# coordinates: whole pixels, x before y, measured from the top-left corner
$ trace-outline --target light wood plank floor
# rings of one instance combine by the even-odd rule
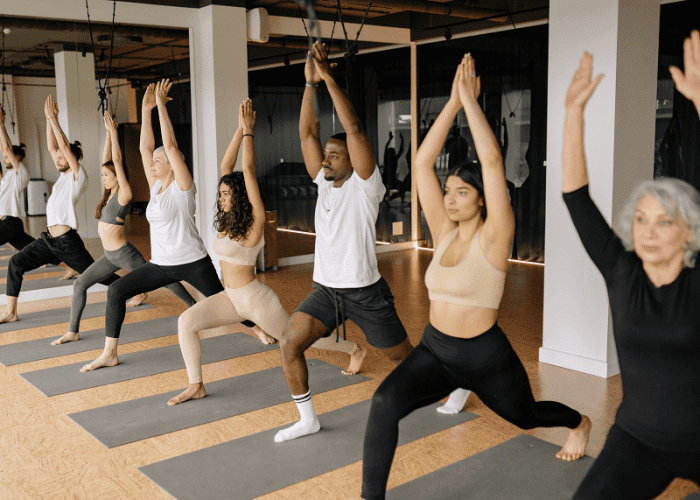
[[[299,418],[292,402],[108,450],[69,419],[66,414],[186,387],[187,377],[184,368],[178,371],[47,398],[18,376],[22,372],[94,359],[100,351],[86,353],[0,368],[0,499],[115,499],[152,500],[172,498],[139,472],[138,467],[292,422]],[[598,455],[622,395],[619,376],[607,380],[539,363],[537,349],[541,346],[543,266],[512,263],[499,321],[526,367],[537,399],[557,399],[589,415],[594,423],[588,454]],[[398,448],[389,486],[394,487],[514,437],[524,432],[494,415],[473,395],[466,408],[482,417]],[[433,252],[421,250],[409,250],[379,255],[379,269],[396,294],[396,306],[414,344],[418,342],[428,319],[428,297],[422,278]],[[345,467],[261,497],[265,499],[330,499],[360,498],[361,461]],[[312,397],[318,414],[370,398],[380,382],[394,366],[376,350],[370,348],[362,373],[373,380]],[[258,275],[262,281],[275,290],[290,314],[311,288],[312,265],[304,264]],[[281,365],[277,350],[204,366],[204,382],[249,373]],[[157,308],[128,314],[127,323],[181,313],[185,305],[163,290],[151,293],[148,301]],[[67,322],[41,328],[0,333],[0,344],[57,336],[66,332]],[[175,331],[173,336],[120,346],[120,354],[178,343]],[[69,297],[19,304],[20,315],[33,311],[70,305]],[[689,482],[677,480],[658,499],[678,500],[699,489]],[[566,429],[537,429],[527,433],[561,446],[565,442]],[[348,363],[348,356],[311,349],[307,354],[343,368]],[[245,327],[237,325],[203,332],[203,336],[214,336],[238,330],[250,333]],[[82,321],[83,331],[104,326],[104,317]],[[350,323],[348,338],[366,344],[358,328]],[[104,292],[89,295],[89,302],[106,300]],[[143,238],[134,244],[147,252]]]

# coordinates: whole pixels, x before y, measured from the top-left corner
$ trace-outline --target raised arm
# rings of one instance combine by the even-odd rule
[[[369,139],[350,101],[343,91],[334,80],[328,59],[326,45],[315,42],[313,47],[315,69],[324,81],[331,97],[340,121],[347,135],[347,148],[354,171],[363,179],[368,179],[373,173],[376,167],[376,159]]]
[[[4,111],[0,106],[0,145],[4,157],[8,158],[13,166],[13,169],[19,169],[19,161],[14,153],[12,146],[11,141],[5,127],[5,116]],[[0,173],[0,180],[2,177],[2,173]]]
[[[677,90],[694,103],[698,115],[700,115],[700,32],[694,29],[689,37],[684,40],[684,65],[685,73],[675,66],[671,66],[669,70],[675,83]]]
[[[51,112],[48,107],[48,98],[44,108],[46,120],[46,133],[47,147],[53,160],[55,165],[58,167],[57,158],[56,154],[58,151],[58,144],[54,135],[53,129],[50,120],[50,114]]]
[[[126,176],[123,166],[121,149],[119,145],[117,124],[113,119],[108,109],[104,114],[104,118],[105,126],[110,137],[112,162],[113,162],[119,187],[118,196],[118,201],[121,206],[126,206],[131,200],[133,195],[132,190]]]
[[[103,157],[102,162],[103,164],[112,161],[112,142],[110,133],[108,128],[106,131],[104,148],[103,151]]]
[[[585,51],[581,59],[566,95],[565,102],[566,113],[564,127],[562,169],[562,189],[565,193],[574,191],[588,184],[588,180],[584,148],[584,124],[583,113],[585,106],[603,76],[602,73],[592,80],[592,55]]]
[[[404,139],[402,133],[399,133],[400,141],[399,149],[396,155],[396,158],[400,158],[404,151]]]
[[[240,115],[239,117],[239,125],[230,143],[222,160],[220,168],[222,176],[232,173],[235,167],[243,137],[243,131],[240,124]]]
[[[450,97],[447,103],[426,135],[417,152],[415,163],[412,165],[413,173],[416,177],[419,200],[425,214],[427,223],[436,246],[444,235],[454,228],[457,224],[450,220],[444,208],[443,193],[439,180],[435,172],[435,164],[444,144],[451,126],[461,108],[458,84],[459,69],[453,81]]]
[[[248,198],[252,206],[253,216],[254,221],[249,238],[251,243],[256,244],[258,243],[263,234],[265,221],[265,208],[260,193],[256,175],[256,164],[253,135],[253,127],[255,123],[256,115],[252,108],[252,101],[247,97],[240,106],[239,111],[239,127],[242,131],[243,140],[242,149],[243,174]]]
[[[476,152],[480,162],[484,189],[484,200],[487,212],[486,220],[482,229],[482,234],[485,238],[482,242],[487,256],[495,257],[492,262],[507,258],[514,233],[515,224],[512,209],[509,199],[504,166],[498,142],[478,102],[478,97],[480,93],[480,77],[477,77],[474,60],[470,54],[465,54],[459,69],[459,94],[473,138]],[[489,248],[493,248],[494,253],[490,253]]]
[[[142,164],[146,178],[150,188],[152,188],[156,179],[152,176],[150,169],[155,148],[155,140],[153,132],[152,119],[152,110],[156,107],[155,88],[155,84],[151,83],[147,88],[142,101],[142,119],[139,148],[142,159]]]
[[[58,107],[52,95],[47,96],[45,108],[45,114],[53,132],[53,136],[58,147],[63,154],[73,174],[74,177],[77,181],[80,170],[80,164],[70,148],[70,143],[62,130],[58,121]],[[51,154],[56,162],[55,153]],[[46,141],[49,141],[48,136]],[[51,146],[48,147],[51,151]]]
[[[158,111],[164,148],[170,164],[173,170],[175,178],[178,188],[182,191],[189,191],[193,184],[193,180],[188,168],[178,147],[173,128],[167,109],[166,104],[173,99],[167,96],[172,84],[168,79],[157,82],[156,89],[156,100]]]
[[[305,65],[305,87],[301,107],[299,128],[301,148],[307,171],[312,178],[315,179],[322,167],[323,155],[323,148],[320,141],[320,124],[319,119],[314,108],[314,98],[317,92],[317,87],[321,80],[320,75],[314,70],[313,55],[309,52]]]

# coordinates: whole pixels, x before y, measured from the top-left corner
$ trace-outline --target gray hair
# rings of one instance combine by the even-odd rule
[[[157,153],[162,152],[168,160],[169,163],[171,159],[169,159],[165,150],[164,146],[161,146],[154,150],[153,155]],[[183,162],[185,161],[185,159],[184,155],[181,151],[177,150]]]
[[[686,182],[676,178],[661,177],[654,180],[645,181],[639,185],[626,201],[618,217],[616,231],[627,251],[634,251],[633,226],[636,208],[640,200],[647,195],[654,196],[663,207],[668,215],[678,222],[683,221],[694,238],[686,245],[683,257],[683,267],[694,267],[698,250],[700,250],[700,193],[692,186]]]

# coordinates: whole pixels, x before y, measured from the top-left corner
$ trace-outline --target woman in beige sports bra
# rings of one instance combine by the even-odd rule
[[[253,130],[255,118],[251,100],[246,97],[239,109],[239,126],[222,161],[216,214],[214,224],[218,232],[213,248],[215,253],[219,255],[225,290],[201,301],[181,315],[178,324],[179,342],[188,373],[189,385],[185,391],[168,401],[168,405],[175,405],[191,399],[203,398],[206,394],[202,380],[200,330],[251,320],[265,332],[256,332],[263,342],[272,343],[279,339],[289,317],[274,291],[257,280],[254,269],[258,254],[264,243],[265,210],[257,182]],[[346,340],[337,342],[329,337],[318,340],[312,347],[344,352],[352,356],[357,349],[357,344]],[[243,173],[233,172],[241,143],[243,147]],[[355,371],[345,370],[347,374],[355,374],[359,367]]]
[[[418,193],[436,249],[425,279],[430,299],[430,321],[418,346],[381,384],[374,395],[365,435],[362,498],[376,500],[385,498],[386,485],[398,438],[399,421],[415,409],[434,403],[458,388],[474,391],[491,410],[522,429],[565,426],[570,429],[568,440],[556,457],[565,460],[576,460],[585,454],[591,420],[563,404],[551,401],[535,402],[525,369],[496,321],[504,286],[514,228],[513,216],[508,197],[503,163],[498,143],[478,103],[480,80],[476,75],[473,58],[467,53],[461,62],[455,76],[449,100],[427,135],[417,154],[414,171],[417,176]],[[452,124],[461,108],[465,112],[481,165],[469,164],[460,165],[448,173],[443,194],[434,166]]]

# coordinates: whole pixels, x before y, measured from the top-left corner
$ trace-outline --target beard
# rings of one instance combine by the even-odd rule
[[[63,166],[59,166],[57,167],[59,172],[62,173],[64,173],[71,169],[69,165],[65,165]]]

